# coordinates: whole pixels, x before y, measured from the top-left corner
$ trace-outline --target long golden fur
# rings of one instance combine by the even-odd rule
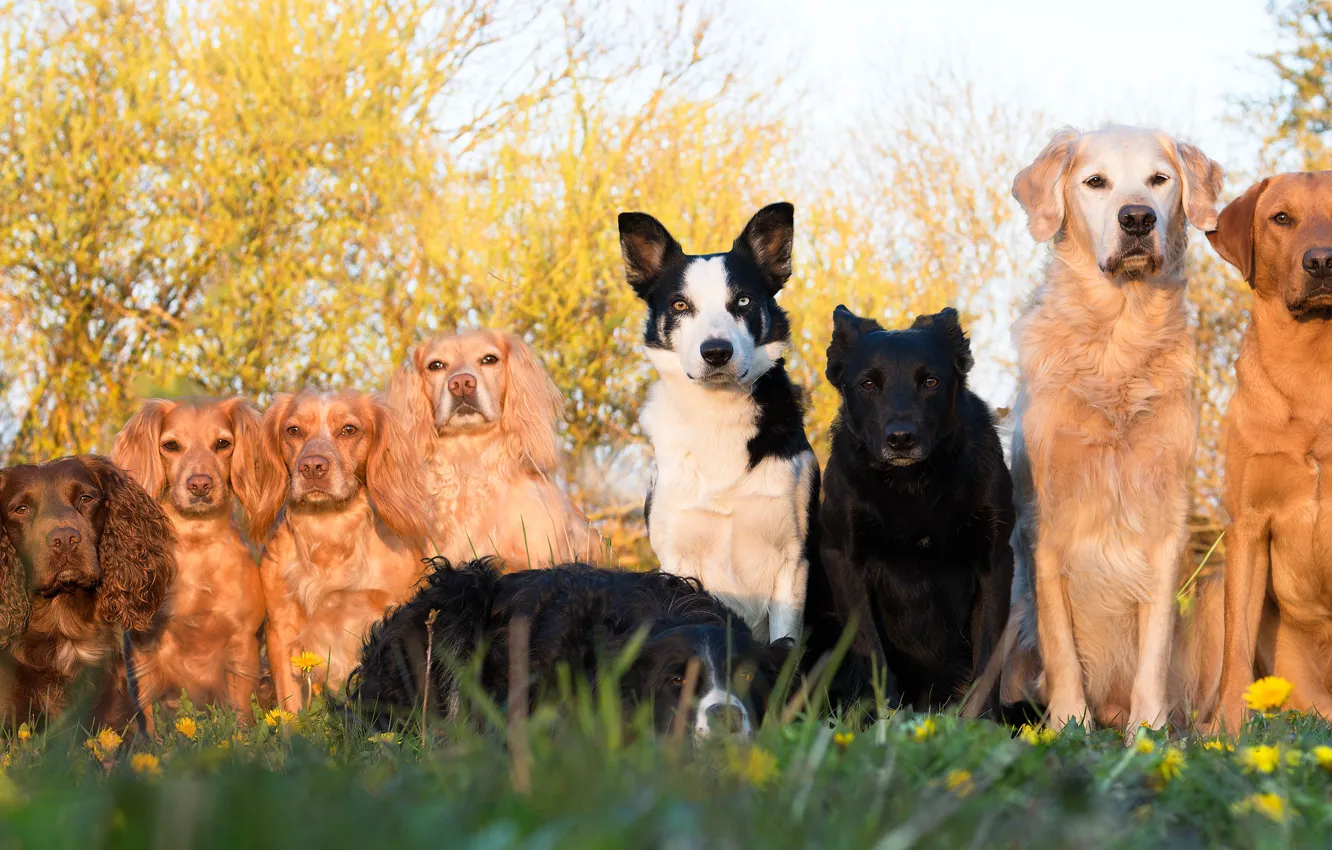
[[[1237,367],[1237,386],[1227,413],[1225,503],[1230,516],[1225,573],[1224,655],[1221,669],[1219,726],[1234,732],[1246,718],[1242,694],[1255,675],[1256,661],[1294,684],[1290,706],[1332,718],[1332,496],[1322,496],[1322,465],[1332,463],[1332,277],[1325,268],[1315,275],[1305,265],[1308,256],[1332,257],[1332,171],[1281,175],[1258,182],[1224,209],[1210,240],[1220,255],[1238,269],[1254,290],[1251,322],[1242,340]]]
[[[424,457],[430,501],[435,520],[431,542],[439,554],[457,562],[497,554],[510,570],[580,560],[597,562],[603,553],[600,538],[554,480],[561,459],[555,426],[563,408],[563,398],[529,348],[518,337],[488,329],[461,334],[442,334],[418,346],[392,380],[388,399],[404,418],[414,443]]]
[[[133,657],[139,702],[146,710],[159,700],[174,708],[184,690],[197,705],[229,705],[244,722],[252,719],[251,702],[260,680],[259,631],[266,616],[258,565],[235,520],[233,492],[249,503],[257,497],[255,459],[259,446],[259,414],[244,398],[147,401],[117,435],[111,458],[159,502],[174,526],[177,575],[158,617],[158,627],[135,641]]]
[[[420,459],[387,405],[373,396],[352,392],[329,394],[306,392],[276,398],[263,417],[258,465],[261,495],[252,510],[256,530],[275,526],[266,542],[259,567],[267,612],[266,642],[278,705],[290,711],[308,702],[304,676],[291,662],[293,657],[309,651],[322,662],[313,678],[337,691],[355,666],[364,636],[389,608],[407,600],[426,569],[422,560],[430,525]]]
[[[1073,718],[1135,729],[1142,721],[1157,727],[1168,718],[1167,686],[1177,617],[1175,601],[1188,505],[1188,480],[1197,432],[1194,343],[1187,321],[1183,272],[1187,220],[1200,228],[1212,227],[1222,176],[1220,167],[1195,148],[1151,131],[1115,127],[1088,134],[1062,130],[1014,182],[1013,194],[1026,210],[1033,238],[1055,241],[1044,277],[1014,328],[1023,382],[1015,412],[1013,467],[1019,514],[1015,543],[1014,616],[1020,632],[1005,673],[1005,700],[1031,693],[1048,702],[1052,726],[1059,728]]]

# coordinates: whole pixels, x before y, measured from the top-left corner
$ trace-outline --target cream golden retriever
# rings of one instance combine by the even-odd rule
[[[511,571],[577,560],[601,561],[602,540],[553,480],[560,460],[556,426],[564,400],[528,347],[517,336],[484,329],[466,333],[439,335],[418,346],[393,378],[388,395],[390,404],[404,417],[413,442],[424,459],[428,493],[435,519],[431,538],[432,549],[456,563],[497,554]]]
[[[1015,541],[1014,619],[1019,631],[1004,674],[1004,700],[1030,695],[1047,702],[1054,729],[1074,720],[1136,729],[1143,722],[1157,728],[1167,720],[1179,567],[1186,534],[1188,479],[1197,434],[1194,345],[1186,314],[1184,264],[1187,222],[1202,230],[1214,228],[1223,170],[1198,149],[1155,131],[1113,126],[1085,135],[1065,128],[1015,180],[1012,192],[1027,214],[1029,231],[1038,242],[1054,241],[1044,277],[1014,328],[1022,380],[1015,412],[1013,468],[1019,515]]]

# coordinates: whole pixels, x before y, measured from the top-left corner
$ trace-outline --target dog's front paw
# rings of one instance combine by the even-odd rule
[[[1083,726],[1087,725],[1090,713],[1085,701],[1073,699],[1051,700],[1048,711],[1048,726],[1056,732],[1062,730],[1069,722],[1077,722]]]

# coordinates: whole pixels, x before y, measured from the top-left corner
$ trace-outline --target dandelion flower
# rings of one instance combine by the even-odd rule
[[[87,739],[84,745],[100,760],[107,759],[116,752],[122,742],[121,736],[110,728],[104,728],[97,736]]]
[[[1156,748],[1156,743],[1150,738],[1145,736],[1140,738],[1135,742],[1134,747],[1135,751],[1141,754],[1151,754]]]
[[[130,760],[130,765],[133,771],[138,775],[153,778],[160,776],[161,772],[160,761],[158,757],[149,753],[135,753]]]
[[[839,732],[834,734],[833,741],[835,745],[844,750],[852,743],[855,737],[853,733],[849,732]]]
[[[268,726],[275,728],[289,724],[297,718],[295,713],[278,708],[274,708],[265,714],[265,721]]]
[[[944,783],[946,789],[963,797],[968,795],[972,791],[974,787],[972,779],[972,775],[969,771],[962,769],[953,769],[946,775]]]
[[[1313,748],[1310,753],[1320,767],[1328,771],[1332,771],[1332,747],[1324,745],[1320,745]]]
[[[1161,760],[1156,769],[1157,776],[1164,782],[1169,782],[1179,777],[1186,763],[1186,757],[1180,749],[1173,747],[1168,747],[1163,754]]]
[[[1302,760],[1303,754],[1297,750],[1291,750],[1286,753],[1285,760],[1288,767],[1298,767]]]
[[[1218,739],[1204,741],[1203,748],[1210,751],[1219,751],[1234,752],[1234,744],[1228,740]]]
[[[398,736],[391,732],[383,732],[369,737],[369,742],[387,745],[397,745],[400,741]]]
[[[303,651],[291,658],[292,665],[297,668],[304,674],[308,675],[316,668],[324,665],[324,660],[321,656],[309,651]]]
[[[1272,821],[1278,823],[1284,822],[1287,817],[1286,801],[1277,793],[1256,793],[1233,805],[1231,810],[1238,814],[1253,812],[1260,814]]]
[[[198,725],[193,718],[186,716],[177,719],[174,727],[179,734],[192,741],[196,739],[198,732]]]
[[[1044,726],[1034,727],[1029,724],[1023,724],[1019,730],[1019,738],[1030,745],[1034,746],[1052,743],[1059,735],[1054,730]]]
[[[20,742],[27,742],[31,737],[31,728],[27,722],[21,724],[17,731],[17,737]]]
[[[737,748],[728,752],[728,761],[731,772],[757,788],[763,788],[775,779],[779,773],[776,756],[757,746],[744,750]]]
[[[935,720],[931,717],[926,717],[915,726],[912,731],[912,735],[916,741],[924,741],[934,736],[937,730],[937,726]]]
[[[1246,773],[1256,772],[1270,774],[1279,766],[1281,760],[1279,750],[1276,746],[1262,745],[1253,747],[1245,747],[1240,754],[1240,759]]]
[[[1265,713],[1279,709],[1284,705],[1291,695],[1293,688],[1290,682],[1283,678],[1276,676],[1268,676],[1255,681],[1245,690],[1243,697],[1246,704],[1251,710]]]

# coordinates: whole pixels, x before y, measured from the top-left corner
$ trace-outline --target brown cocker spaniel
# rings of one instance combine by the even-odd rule
[[[123,471],[101,456],[76,456],[0,470],[0,649],[0,721],[9,724],[42,720],[64,709],[69,685],[81,670],[92,665],[112,669],[119,652],[121,629],[132,632],[149,629],[175,575],[172,525],[156,502]],[[121,677],[105,676],[95,713],[101,721],[126,719],[133,710],[128,688]]]

